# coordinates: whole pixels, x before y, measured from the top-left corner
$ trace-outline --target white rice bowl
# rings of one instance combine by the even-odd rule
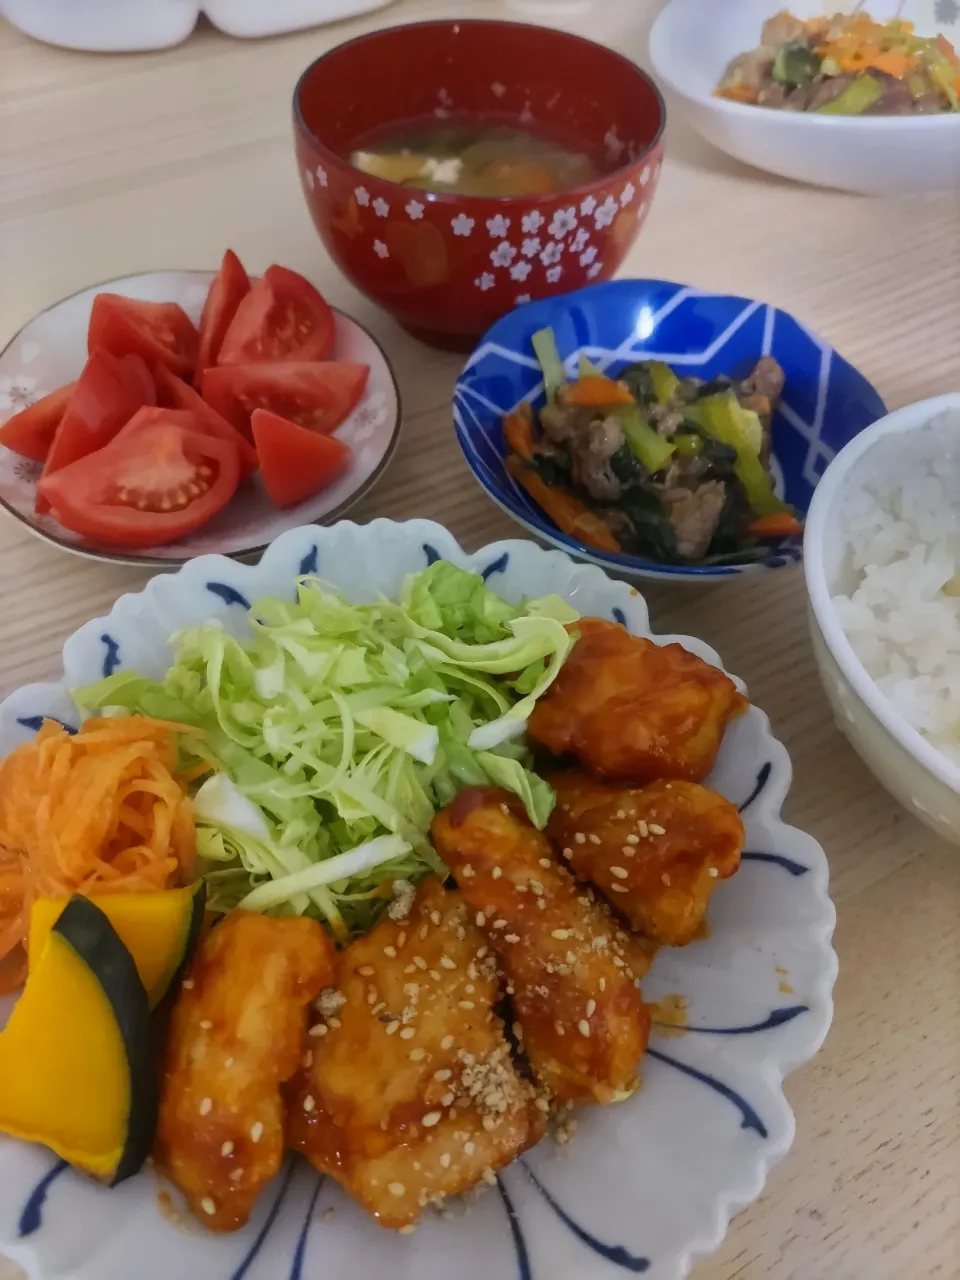
[[[882,437],[866,453],[846,490],[841,527],[846,544],[830,587],[836,615],[856,655],[896,712],[952,763],[960,767],[960,411],[948,411],[913,432]]]

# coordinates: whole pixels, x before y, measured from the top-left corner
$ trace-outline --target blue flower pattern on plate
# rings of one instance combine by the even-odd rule
[[[775,422],[776,459],[786,499],[804,513],[824,468],[844,444],[887,411],[875,389],[827,344],[778,308],[744,298],[710,294],[667,281],[626,280],[594,286],[560,298],[537,302],[509,314],[492,327],[466,364],[455,390],[453,417],[459,443],[475,477],[500,506],[535,533],[578,555],[582,545],[560,532],[503,469],[502,415],[524,400],[543,402],[543,384],[530,342],[531,334],[546,326],[552,327],[569,373],[574,375],[579,352],[612,374],[634,359],[661,359],[683,372],[708,379],[720,373],[744,376],[762,353],[774,356],[786,371],[786,389]],[[651,576],[725,577],[760,568],[778,568],[801,559],[800,541],[794,537],[770,544],[770,552],[759,565],[666,566],[629,556],[590,551],[588,557],[609,568]]]

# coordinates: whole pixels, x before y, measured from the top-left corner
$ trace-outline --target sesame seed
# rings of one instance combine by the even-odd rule
[[[574,834],[574,841],[579,844],[584,844],[586,841],[586,836],[582,833],[578,832]]]
[[[494,921],[492,926],[494,930],[499,929],[506,927],[507,923],[508,922],[504,919],[501,918]]]
[[[199,1111],[201,1115],[205,1115],[209,1114],[213,1107],[212,1098],[206,1096],[201,1102],[199,1106]]]
[[[627,814],[623,809],[618,809],[615,815],[617,819],[622,820],[626,818]]]
[[[221,1147],[221,1154],[224,1158],[230,1156],[234,1150],[234,1143],[228,1140],[223,1143]]]
[[[616,967],[620,968],[624,968],[624,960],[618,955],[613,956],[613,962]]]
[[[427,966],[426,960],[420,956],[413,956],[413,964],[418,968],[422,970],[426,970]]]
[[[708,870],[708,875],[711,877],[716,878],[719,874],[717,867],[709,867]]]
[[[505,816],[510,817],[510,809],[505,803],[501,803],[500,806],[501,811]]]
[[[637,835],[630,833],[626,838],[626,844],[635,846],[639,844],[639,838]]]
[[[200,1021],[199,1025],[201,1029],[206,1030],[211,1030],[213,1023],[209,1020],[205,1019]]]
[[[610,887],[611,891],[622,893],[627,893],[628,889],[624,886],[619,884],[611,884]]]
[[[416,1062],[422,1061],[426,1056],[425,1051],[421,1048],[415,1048],[409,1052],[409,1061]]]
[[[622,846],[621,853],[627,858],[631,858],[635,856],[635,848],[629,845]]]
[[[640,819],[637,825],[637,829],[641,837],[648,837],[649,832],[646,820]]]
[[[454,1101],[454,1094],[448,1091],[443,1094],[441,1098],[441,1104],[446,1107],[450,1107]]]
[[[404,1040],[412,1039],[416,1034],[415,1028],[407,1026],[400,1031],[400,1038]]]
[[[599,836],[593,833],[588,836],[589,843],[596,845],[600,845],[601,842]]]
[[[625,868],[618,866],[610,866],[610,873],[619,879],[627,879],[628,873]]]
[[[441,966],[445,969],[450,970],[456,970],[457,966],[456,962],[451,958],[447,956],[442,956],[440,962]]]
[[[562,850],[563,857],[566,859],[572,859],[573,855],[573,850],[568,847]]]
[[[653,835],[662,835],[666,834],[665,829],[660,825],[653,823],[648,823],[648,831]]]
[[[430,920],[435,926],[439,926],[441,922],[441,916],[439,911],[433,910],[430,914]]]
[[[402,949],[405,944],[407,939],[407,935],[406,931],[401,931],[397,938],[397,947]]]
[[[309,1114],[315,1110],[315,1100],[312,1095],[307,1095],[303,1100],[303,1111]]]
[[[464,1010],[473,1010],[475,1006],[473,1001],[463,1000],[458,1002],[458,1007]]]
[[[447,1169],[451,1166],[451,1157],[450,1153],[442,1153],[439,1158],[439,1163],[442,1168]]]
[[[231,1182],[239,1182],[242,1178],[244,1174],[243,1168],[236,1168],[229,1174]]]
[[[496,1127],[497,1122],[494,1116],[489,1114],[485,1114],[482,1119],[482,1124],[485,1131],[492,1132]]]
[[[398,1229],[398,1234],[403,1235],[412,1235],[416,1229],[416,1223],[409,1223]]]
[[[563,1036],[565,1032],[562,1022],[556,1021],[554,1025],[555,1025],[555,1030],[558,1036]]]
[[[455,1042],[453,1035],[446,1035],[441,1042],[441,1050],[449,1050]]]
[[[441,973],[437,970],[432,969],[428,971],[429,978],[436,982],[440,982],[442,977]]]
[[[475,872],[471,864],[464,864],[460,871],[463,878],[470,878],[475,876]]]
[[[226,1059],[224,1064],[227,1069],[231,1069],[234,1064],[234,1058],[231,1056]]]
[[[385,1030],[387,1035],[392,1035],[396,1033],[400,1025],[398,1021],[392,1021],[386,1025]]]
[[[517,1040],[521,1040],[523,1037],[523,1028],[521,1024],[515,1021],[512,1025],[512,1030],[513,1034]]]
[[[397,954],[396,948],[391,945],[389,945],[383,948],[383,954],[389,958],[396,958]]]
[[[405,1195],[406,1191],[404,1184],[397,1182],[390,1182],[387,1188],[390,1194],[398,1198]]]
[[[251,1142],[258,1143],[262,1136],[264,1129],[262,1122],[257,1121],[251,1126],[250,1133]]]
[[[600,977],[598,981],[598,987],[601,992],[604,992],[606,988],[606,977]]]
[[[669,887],[671,884],[671,878],[668,872],[663,872],[661,878],[664,885]]]
[[[551,932],[551,937],[558,940],[566,940],[569,936],[569,931],[565,929],[556,929]]]
[[[464,1143],[463,1150],[466,1155],[472,1155],[475,1151],[475,1145],[472,1141],[468,1141]]]
[[[418,936],[420,940],[424,940],[428,937],[429,933],[429,925],[424,925],[419,931]]]
[[[492,870],[491,875],[493,879],[498,879],[502,877],[502,869],[499,865],[495,865]]]
[[[444,1082],[452,1078],[452,1070],[444,1068],[435,1072],[433,1078],[438,1081]]]
[[[217,1212],[215,1201],[209,1197],[204,1197],[201,1201],[201,1207],[208,1216],[212,1216]]]
[[[552,865],[551,859],[544,857],[539,860],[539,864],[542,868],[549,869]]]
[[[509,934],[504,936],[504,941],[508,943],[515,943],[519,942],[519,935],[513,934]]]
[[[441,1113],[438,1111],[430,1111],[422,1117],[422,1123],[424,1127],[428,1128],[436,1126],[440,1121],[442,1117]]]
[[[468,982],[464,989],[466,994],[470,995],[474,994],[476,989],[474,984]]]
[[[585,1019],[581,1019],[578,1023],[578,1029],[581,1035],[586,1038],[589,1038],[590,1034],[590,1023]]]
[[[544,1098],[537,1098],[535,1101],[535,1105],[540,1112],[549,1113],[549,1102]]]
[[[586,1007],[586,1015],[588,1018],[592,1016],[596,1009],[596,1001],[592,998],[588,1000]]]
[[[475,922],[478,927],[482,927],[485,923],[485,915],[482,911],[476,913]]]
[[[312,1067],[314,1059],[312,1050],[308,1050],[304,1053],[302,1061],[304,1068],[308,1069]]]
[[[372,976],[375,972],[374,966],[365,965],[357,968],[357,973],[361,976],[366,976],[364,977]]]
[[[182,985],[182,989],[186,990],[190,990],[194,989],[195,984],[193,979],[188,978],[183,981]]]
[[[515,885],[515,891],[519,893],[526,893],[528,890],[528,885],[525,883],[519,883]]]

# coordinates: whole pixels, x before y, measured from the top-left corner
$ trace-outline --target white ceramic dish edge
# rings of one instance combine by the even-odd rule
[[[500,541],[468,556],[445,529],[428,521],[393,522],[379,519],[366,527],[346,522],[327,528],[309,527],[288,531],[274,542],[257,565],[243,565],[222,556],[204,556],[190,562],[173,574],[154,577],[141,593],[122,595],[108,615],[88,622],[69,638],[63,649],[63,677],[60,682],[25,686],[0,703],[0,749],[31,736],[37,710],[66,719],[76,714],[66,689],[91,677],[91,661],[110,663],[124,643],[138,644],[137,666],[163,669],[170,659],[166,637],[196,609],[196,598],[211,601],[203,608],[213,617],[226,617],[237,605],[291,581],[297,571],[323,573],[324,561],[360,558],[368,575],[367,596],[412,567],[411,555],[439,556],[477,571],[512,573],[519,579],[558,589],[589,612],[618,613],[634,633],[649,634],[648,611],[641,595],[624,583],[611,580],[597,567],[575,563],[563,553],[518,540]],[[716,1059],[729,1075],[738,1064],[751,1089],[734,1080],[764,1111],[769,1140],[736,1173],[736,1181],[713,1199],[708,1220],[691,1224],[686,1244],[649,1273],[657,1280],[685,1276],[696,1260],[717,1249],[733,1214],[759,1195],[771,1169],[787,1152],[794,1136],[795,1120],[781,1088],[783,1078],[818,1050],[830,1027],[837,960],[830,944],[836,916],[827,892],[828,871],[825,855],[812,838],[782,823],[779,814],[792,778],[786,749],[773,739],[767,717],[754,707],[746,717],[761,740],[763,765],[745,809],[751,804],[748,826],[778,852],[802,860],[811,874],[805,881],[808,934],[803,935],[814,980],[804,995],[809,1004],[799,1034],[766,1033],[759,1059],[749,1059],[748,1036],[729,1036],[735,1044]],[[0,1248],[26,1268],[32,1280],[89,1280],[119,1280],[120,1272],[101,1273],[96,1258],[73,1268],[42,1269],[35,1248],[15,1241],[0,1227]],[[719,664],[718,655],[697,639],[680,636],[657,636],[660,642],[677,640],[707,660]],[[606,1275],[605,1267],[576,1275]],[[400,1268],[398,1278],[419,1273]],[[0,1224],[9,1216],[0,1203]]]

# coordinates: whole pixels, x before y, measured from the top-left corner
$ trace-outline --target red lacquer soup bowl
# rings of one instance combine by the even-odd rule
[[[468,346],[511,307],[612,277],[638,233],[649,210],[660,169],[666,108],[653,82],[627,58],[582,38],[540,27],[496,21],[444,21],[401,26],[370,34],[340,46],[308,66],[294,92],[295,143],[302,184],[311,215],[329,253],[351,281],[419,336],[442,345]],[[584,186],[540,196],[488,197],[426,193],[364,174],[350,164],[349,155],[372,136],[409,122],[479,120],[511,123],[529,132],[564,138],[595,157],[604,173]]]

